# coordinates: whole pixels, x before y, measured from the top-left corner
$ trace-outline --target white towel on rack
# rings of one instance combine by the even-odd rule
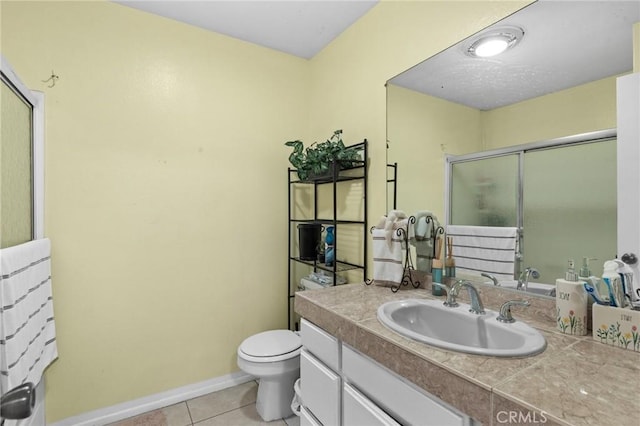
[[[416,250],[416,269],[421,271],[430,272],[432,265],[432,261],[434,253],[434,238],[432,238],[433,230],[438,228],[439,224],[435,215],[431,211],[422,210],[415,213],[415,225],[412,226],[413,232],[410,231],[410,241]]]
[[[453,249],[456,265],[456,269],[477,275],[483,272],[493,274],[496,278],[506,280],[514,280],[516,254],[518,249],[518,228],[512,227],[499,227],[465,226],[447,225],[447,236],[453,237]]]
[[[378,229],[376,228],[372,230],[373,244],[373,277],[374,281],[386,281],[396,283],[400,283],[404,271],[403,260],[402,256],[403,252],[402,248],[403,238],[398,236],[394,231],[389,239],[387,239],[388,231],[384,229]]]
[[[407,231],[412,232],[412,227],[408,227],[408,217],[402,210],[391,210],[388,215],[381,218],[376,228],[372,229],[373,247],[373,277],[374,281],[385,282],[400,283],[404,272],[403,255],[403,247],[407,237]],[[402,229],[399,234],[398,229]]]
[[[0,250],[0,391],[3,393],[21,384],[28,382],[39,383],[45,368],[58,357],[52,301],[51,275],[50,262],[51,244],[49,239],[41,239]]]

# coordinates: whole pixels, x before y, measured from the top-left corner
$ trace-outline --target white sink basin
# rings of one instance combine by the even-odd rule
[[[485,314],[479,315],[468,312],[469,305],[461,303],[455,308],[445,307],[441,300],[408,299],[388,302],[380,306],[377,313],[378,318],[385,326],[402,335],[427,344],[449,350],[482,355],[502,357],[522,357],[535,355],[542,352],[546,347],[546,340],[539,331],[520,321],[513,323],[503,323],[496,320],[498,313],[487,309]]]

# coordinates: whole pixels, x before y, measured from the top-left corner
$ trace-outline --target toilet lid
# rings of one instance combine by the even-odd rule
[[[254,335],[244,340],[240,346],[240,350],[247,355],[254,357],[273,357],[293,352],[301,347],[301,339],[297,334],[289,330],[271,330]]]

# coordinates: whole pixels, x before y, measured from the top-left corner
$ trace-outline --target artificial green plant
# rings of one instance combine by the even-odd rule
[[[330,174],[333,160],[339,160],[337,163],[341,169],[352,167],[355,165],[353,161],[361,160],[357,147],[345,147],[342,138],[342,130],[336,130],[333,134],[327,141],[320,143],[315,142],[310,146],[305,149],[302,141],[298,140],[285,142],[285,146],[293,147],[293,151],[289,157],[290,163],[297,169],[298,177],[302,180],[309,180],[315,177],[326,176]]]

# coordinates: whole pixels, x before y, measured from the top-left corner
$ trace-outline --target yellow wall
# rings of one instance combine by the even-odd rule
[[[370,141],[369,220],[385,212],[385,145],[386,81],[409,67],[520,8],[530,1],[458,2],[383,1],[312,60],[305,61],[107,2],[3,2],[2,6],[2,52],[29,87],[46,92],[46,235],[53,240],[53,280],[60,358],[47,373],[48,422],[236,371],[234,350],[243,338],[257,331],[286,325],[286,238],[286,197],[285,172],[289,150],[281,144],[295,138],[322,139],[338,128],[344,129],[345,142]],[[43,82],[53,69],[61,78],[51,90]]]
[[[531,1],[412,1],[392,0],[382,1],[311,60],[310,121],[310,134],[329,134],[335,128],[344,128],[346,136],[357,140],[367,137],[370,141],[369,208],[369,222],[374,223],[386,210],[386,178],[386,97],[385,82],[401,72],[504,17],[527,5]]]
[[[478,151],[482,149],[481,111],[455,103],[422,94],[418,92],[389,84],[387,88],[387,102],[389,106],[387,114],[389,148],[388,159],[390,163],[398,162],[397,208],[414,215],[418,210],[431,210],[440,220],[444,221],[444,175],[445,153],[455,155]]]
[[[616,127],[616,76],[614,76],[507,106],[484,112],[482,119],[484,147],[485,150],[545,140]]]
[[[48,422],[237,371],[236,348],[245,337],[266,329],[286,327],[286,173],[288,150],[282,143],[293,138],[304,138],[308,127],[309,62],[307,61],[108,2],[2,2],[2,52],[28,86],[46,92],[46,201],[45,234],[53,240],[53,290],[60,359],[46,372]],[[61,77],[53,89],[41,82],[53,71]]]

